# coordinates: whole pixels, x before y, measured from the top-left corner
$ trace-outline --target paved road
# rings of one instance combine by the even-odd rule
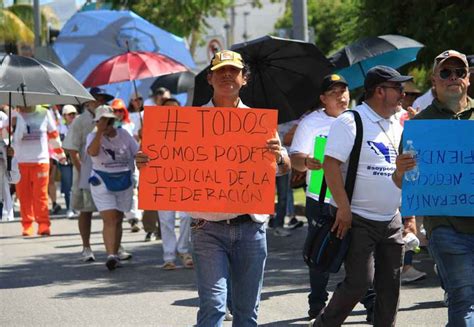
[[[159,267],[162,262],[162,250],[160,242],[143,243],[144,233],[131,233],[128,228],[124,230],[123,244],[135,257],[123,267],[110,273],[104,265],[105,255],[102,243],[100,219],[93,219],[92,243],[98,262],[85,264],[77,260],[81,247],[76,220],[54,219],[52,227],[53,236],[44,238],[33,237],[25,238],[19,236],[20,226],[18,222],[0,223],[0,326],[192,326],[195,321],[198,301],[192,270],[163,271]],[[291,237],[277,238],[268,233],[269,256],[267,263],[259,320],[260,326],[306,326],[308,280],[306,267],[301,258],[301,247],[305,237],[304,229],[298,229]],[[447,310],[440,301],[444,297],[432,268],[433,264],[425,252],[415,257],[417,267],[428,272],[428,278],[410,286],[403,286],[397,326],[442,326],[446,324]],[[365,326],[365,312],[359,304],[347,320],[346,325]],[[330,283],[332,291],[343,275],[343,271],[332,277]]]

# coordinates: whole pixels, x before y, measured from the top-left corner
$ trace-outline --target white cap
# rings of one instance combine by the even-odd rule
[[[94,121],[99,121],[102,117],[109,118],[113,118],[115,119],[116,117],[113,110],[110,106],[106,105],[102,105],[98,107],[97,107],[95,111],[95,114]]]
[[[67,115],[71,113],[76,113],[77,115],[77,112],[76,108],[72,105],[64,105],[62,109],[62,116]]]

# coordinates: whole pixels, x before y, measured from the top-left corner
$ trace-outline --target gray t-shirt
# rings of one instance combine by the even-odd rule
[[[74,150],[79,152],[81,163],[81,170],[79,174],[79,178],[78,189],[91,189],[88,180],[90,176],[92,168],[92,162],[90,157],[87,153],[86,148],[87,135],[95,128],[94,115],[88,110],[86,110],[75,119],[71,125],[63,143],[63,148],[67,150]],[[74,174],[76,174],[78,170],[74,169]]]

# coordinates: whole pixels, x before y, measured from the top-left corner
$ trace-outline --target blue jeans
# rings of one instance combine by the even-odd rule
[[[329,278],[329,273],[319,272],[312,268],[309,269],[310,284],[311,290],[308,296],[309,310],[309,316],[312,317],[318,314],[320,310],[324,307],[328,298],[328,293],[326,290]],[[321,219],[329,219],[329,204],[320,205],[319,202],[309,197],[306,197],[306,216],[308,220],[308,229],[314,228],[312,222]]]
[[[231,283],[233,326],[241,327],[252,326],[257,326],[257,319],[260,296],[262,286],[265,262],[267,254],[266,235],[264,224],[254,222],[249,220],[240,223],[214,222],[202,220],[194,220],[191,224],[191,237],[193,248],[193,255],[199,298],[199,309],[197,317],[197,327],[216,327],[222,325],[225,314],[227,291],[227,281],[230,277]]]
[[[457,233],[452,227],[438,227],[433,230],[429,239],[429,245],[430,251],[437,265],[439,274],[442,280],[445,289],[448,294],[448,326],[463,327],[463,326],[474,327],[474,235],[470,234]]]
[[[295,216],[294,197],[293,189],[291,187],[291,180],[292,176],[291,175],[291,170],[290,173],[286,175],[288,175],[288,182],[287,199],[287,203],[286,214],[291,217],[293,217]]]
[[[61,179],[61,193],[63,193],[65,198],[66,208],[68,210],[71,208],[70,205],[71,190],[73,181],[73,166],[71,165],[66,165],[58,164],[58,167],[60,171]]]

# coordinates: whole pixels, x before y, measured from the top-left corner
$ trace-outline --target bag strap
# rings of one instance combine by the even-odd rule
[[[349,162],[348,167],[345,184],[345,188],[350,204],[351,202],[355,183],[362,144],[363,134],[363,128],[362,121],[360,115],[357,111],[353,110],[347,110],[353,113],[356,126],[356,134],[354,144],[350,154]],[[327,186],[325,178],[323,178],[319,196],[319,204],[324,204],[324,202],[327,190]]]
[[[350,156],[348,168],[346,178],[345,184],[345,188],[350,204],[352,200],[353,191],[355,184],[361,149],[363,136],[363,130],[362,121],[360,115],[357,111],[353,110],[349,110],[354,116],[356,127],[356,135],[354,143]]]

